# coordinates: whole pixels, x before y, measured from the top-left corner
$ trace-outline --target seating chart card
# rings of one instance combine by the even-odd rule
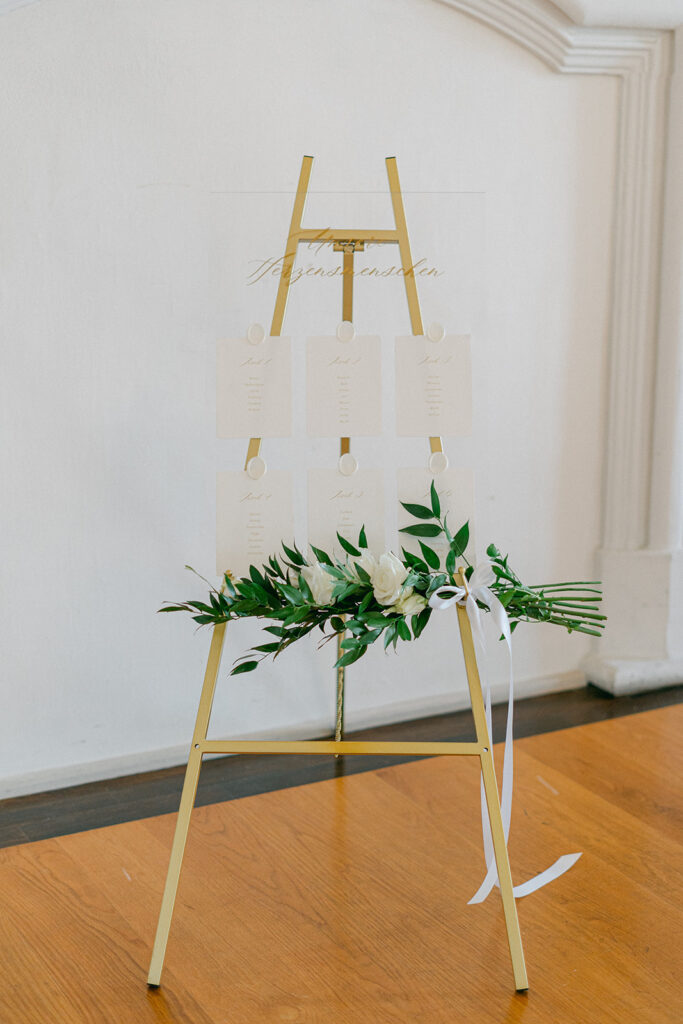
[[[336,337],[315,337],[307,339],[307,431],[310,437],[379,436],[382,428],[381,403],[381,357],[380,338],[376,336],[361,336],[348,341],[341,341]]]
[[[447,335],[439,341],[433,341],[424,336],[401,336],[396,338],[395,347],[397,435],[402,437],[459,436],[470,433],[472,414],[472,380],[470,342],[469,336]]]
[[[282,540],[291,545],[294,535],[291,473],[283,471],[269,471],[258,480],[253,480],[244,471],[226,471],[217,473],[217,574],[222,575],[227,569],[237,576],[245,575],[250,564],[259,566],[280,549]]]
[[[430,506],[430,491],[432,480],[434,480],[441,504],[441,520],[446,514],[448,527],[453,535],[468,520],[470,525],[470,539],[466,553],[469,559],[474,551],[474,491],[472,470],[462,468],[450,468],[442,471],[435,477],[425,468],[404,468],[397,471],[398,501]],[[431,538],[417,538],[399,532],[399,545],[420,556],[419,539],[439,553],[443,566],[448,547],[445,537]],[[399,505],[398,529],[420,522]]]
[[[360,469],[350,476],[343,475],[335,469],[315,469],[308,472],[308,537],[317,546],[330,553],[335,552],[343,555],[336,536],[337,532],[356,545],[361,527],[365,525],[369,547],[376,552],[383,552],[385,543],[384,531],[383,478],[381,470]]]
[[[290,339],[283,337],[267,337],[256,345],[243,337],[217,341],[217,434],[219,438],[284,437],[291,435],[291,352]]]

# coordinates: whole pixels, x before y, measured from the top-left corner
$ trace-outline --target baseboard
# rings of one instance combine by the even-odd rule
[[[589,682],[615,696],[631,695],[664,688],[683,683],[683,659],[615,659],[592,655],[583,662],[586,677]]]
[[[170,747],[60,767],[7,776],[0,780],[0,799],[22,796],[177,766],[186,763],[189,747],[187,743]],[[347,715],[346,728],[348,732],[458,711],[469,707],[469,696],[464,692],[410,700],[351,712]],[[586,682],[585,672],[571,671],[517,682],[517,698],[522,699],[582,688]],[[290,726],[236,735],[233,739],[296,740],[315,738],[329,734],[330,723],[322,720],[311,720]],[[491,686],[493,704],[507,700],[507,683],[497,682]]]

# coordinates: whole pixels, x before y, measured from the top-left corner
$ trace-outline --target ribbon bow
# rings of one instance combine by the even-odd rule
[[[459,603],[465,605],[471,627],[481,669],[485,659],[485,645],[481,614],[478,602],[488,609],[495,624],[498,636],[502,635],[506,642],[509,658],[509,674],[508,705],[504,751],[501,810],[506,846],[510,829],[513,787],[513,732],[514,686],[512,659],[511,630],[508,615],[502,603],[490,588],[496,577],[490,562],[484,561],[475,568],[468,581],[463,575],[463,586],[442,586],[429,598],[429,606],[440,611]],[[469,901],[469,905],[484,901],[495,885],[499,885],[484,786],[481,779],[481,813],[483,840],[487,874],[477,893]],[[577,853],[560,856],[552,866],[513,889],[515,897],[522,897],[538,889],[567,871],[582,854]],[[485,688],[485,709],[488,732],[492,740],[491,694],[487,674],[484,672]]]

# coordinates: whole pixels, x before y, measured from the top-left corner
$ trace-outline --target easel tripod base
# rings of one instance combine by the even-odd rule
[[[147,983],[154,988],[160,985],[166,949],[192,811],[195,799],[203,755],[231,753],[365,755],[475,756],[479,758],[488,811],[516,991],[525,991],[528,987],[524,956],[502,819],[491,744],[470,624],[465,609],[458,604],[457,614],[475,725],[476,741],[472,743],[426,742],[391,742],[318,740],[304,741],[210,741],[206,739],[227,625],[219,623],[214,628],[185,778]]]

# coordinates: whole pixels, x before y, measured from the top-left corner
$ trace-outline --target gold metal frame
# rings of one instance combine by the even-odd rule
[[[334,740],[288,741],[256,741],[206,740],[225,637],[226,623],[213,626],[212,638],[187,766],[148,977],[148,985],[160,986],[162,971],[189,826],[204,754],[235,754],[239,753],[361,755],[479,756],[501,894],[515,986],[519,992],[528,988],[524,956],[502,819],[492,751],[470,623],[465,608],[457,604],[457,615],[476,732],[476,743],[343,741],[344,693],[344,671],[337,669],[337,714]],[[395,158],[387,158],[386,162],[396,225],[396,230],[302,229],[301,225],[313,158],[306,155],[303,160],[270,335],[280,335],[288,294],[290,275],[299,242],[324,237],[333,241],[344,257],[342,318],[352,320],[353,255],[366,242],[391,242],[399,244],[402,266],[407,271],[412,265],[409,241]],[[404,277],[413,335],[423,334],[423,330],[414,275],[406,273]],[[251,438],[246,461],[260,453],[261,438]],[[442,450],[441,438],[432,437],[429,444],[432,452]],[[350,439],[342,438],[339,445],[342,454],[350,449]],[[456,583],[463,585],[463,572],[460,568],[455,575]]]

